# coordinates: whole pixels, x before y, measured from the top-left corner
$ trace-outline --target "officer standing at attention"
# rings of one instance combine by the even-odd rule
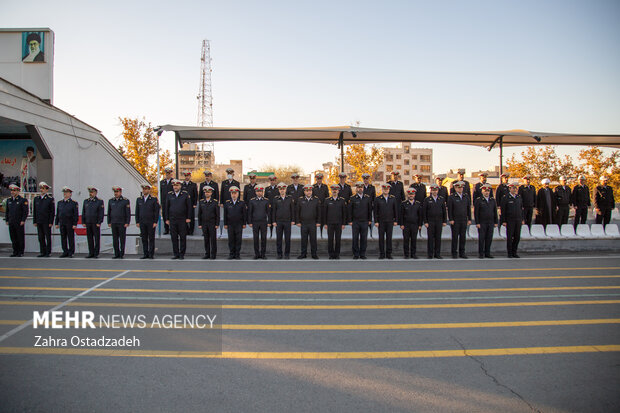
[[[602,224],[605,226],[611,221],[611,212],[615,207],[615,202],[613,190],[610,186],[607,185],[608,179],[606,176],[600,176],[600,185],[596,186],[594,197],[594,211],[596,215],[595,219],[597,224]]]
[[[448,190],[443,184],[442,186],[442,181],[443,181],[440,177],[436,177],[435,180],[435,182],[438,186],[439,187],[438,194],[440,196],[447,200],[448,198]]]
[[[256,180],[257,176],[256,173],[252,172],[248,174],[249,180],[250,178],[250,183],[245,185],[244,187],[243,194],[243,201],[247,204],[250,200],[256,196],[255,189],[256,185]]]
[[[85,258],[98,258],[100,251],[100,237],[101,227],[104,217],[104,200],[97,198],[98,190],[95,186],[88,186],[89,197],[83,201],[82,214],[82,222],[86,228],[87,240],[89,253]]]
[[[245,227],[246,229],[247,217],[247,212],[246,205],[243,201],[239,200],[239,189],[237,186],[233,186],[228,189],[230,198],[224,203],[224,227],[228,232],[228,236],[229,254],[228,259],[240,259],[240,252],[242,244],[242,232]]]
[[[303,185],[299,183],[299,179],[300,175],[296,172],[291,175],[292,183],[288,186],[286,191],[286,195],[291,195],[293,202],[295,202],[304,195]]]
[[[264,188],[264,196],[269,200],[270,204],[274,201],[273,200],[279,193],[276,182],[277,178],[277,177],[273,174],[269,176],[270,184],[268,187]],[[274,237],[273,236],[273,226],[269,226],[270,232],[270,238]]]
[[[249,201],[247,208],[248,225],[252,228],[254,245],[254,259],[265,259],[267,237],[267,228],[271,226],[271,201],[263,196],[264,189],[260,184],[255,187],[256,196]]]
[[[466,180],[464,180],[464,172],[462,171],[458,171],[457,174],[457,179],[453,184],[450,190],[450,194],[456,193],[455,192],[454,183],[458,182],[462,182],[464,183],[463,192],[469,196],[470,203],[472,202],[471,198],[472,196],[470,183]]]
[[[66,186],[62,188],[63,196],[63,200],[59,201],[57,205],[57,209],[55,221],[56,228],[60,229],[61,239],[61,244],[63,252],[60,256],[62,258],[67,257],[71,258],[75,252],[75,234],[74,232],[77,227],[79,216],[78,203],[71,199],[72,191],[69,187]]]
[[[352,190],[351,186],[347,183],[346,182],[347,178],[347,174],[343,172],[342,172],[340,173],[339,174],[339,193],[338,191],[339,196],[343,198],[348,205],[348,203],[350,198],[352,194]]]
[[[301,228],[301,252],[297,259],[305,259],[307,256],[307,249],[308,239],[310,240],[311,250],[311,255],[313,259],[318,259],[317,250],[317,235],[316,230],[321,224],[321,203],[318,197],[312,194],[318,187],[308,184],[304,186],[304,196],[298,199],[296,206],[296,217],[295,221],[297,226]]]
[[[500,176],[500,184],[497,186],[495,194],[495,200],[497,205],[499,206],[500,205],[503,198],[505,196],[509,193],[508,184],[508,179],[510,175],[507,173],[502,173]],[[492,191],[491,190],[490,197],[493,197]],[[498,220],[501,221],[501,218]]]
[[[463,192],[464,182],[457,182],[454,186],[456,192],[448,197],[448,215],[451,227],[451,233],[452,237],[451,248],[452,258],[457,258],[457,244],[458,246],[458,257],[466,259],[465,248],[467,229],[471,222],[471,213],[470,202],[467,195]]]
[[[509,194],[503,198],[501,205],[502,215],[502,225],[506,227],[507,253],[508,258],[521,258],[517,253],[518,246],[520,239],[521,227],[524,222],[524,212],[522,198],[517,194],[518,189],[516,184],[512,183],[509,186]]]
[[[371,200],[373,203],[376,197],[376,190],[374,186],[370,181],[370,174],[368,173],[364,173],[362,174],[363,184],[363,193],[371,198]]]
[[[164,207],[170,228],[170,232],[174,255],[172,259],[184,259],[186,250],[187,225],[193,215],[193,208],[191,204],[191,200],[188,193],[182,190],[182,182],[176,178],[173,182],[173,190],[168,193],[166,199],[166,203]]]
[[[578,178],[578,184],[573,188],[572,195],[572,202],[571,202],[575,209],[574,228],[576,229],[578,224],[585,224],[587,219],[588,209],[591,205],[590,190],[586,184],[586,180],[585,176],[581,175]]]
[[[216,236],[220,221],[220,209],[218,200],[213,198],[214,189],[207,185],[203,187],[203,198],[199,201],[198,208],[198,224],[203,233],[205,254],[202,258],[205,259],[216,259],[217,249],[217,241]]]
[[[172,186],[173,174],[173,169],[168,167],[164,169],[165,173],[165,178],[160,181],[159,195],[160,197],[160,203],[162,206],[165,205],[166,198],[168,193],[173,190]],[[164,221],[164,235],[169,234],[169,225],[166,223],[168,220],[165,209],[162,212],[162,217]]]
[[[429,259],[435,258],[440,259],[442,258],[440,254],[441,246],[441,234],[443,226],[446,226],[446,220],[447,216],[446,207],[446,200],[438,195],[438,187],[435,183],[430,186],[431,191],[431,195],[427,197],[422,205],[422,215],[425,227],[427,228],[428,241],[427,242],[427,254]]]
[[[191,181],[191,172],[185,172],[184,174],[185,180],[182,184],[182,190],[187,192],[190,198],[192,206],[192,213],[190,217],[190,222],[188,226],[188,235],[193,235],[195,227],[195,223],[196,207],[198,200],[198,189],[197,184]]]
[[[473,197],[472,201],[475,201],[478,197],[482,196],[482,192],[481,187],[485,184],[487,183],[487,179],[488,175],[486,172],[482,172],[478,174],[478,175],[480,179],[480,182],[476,183],[474,187],[474,190]],[[489,196],[493,196],[491,192]]]
[[[571,189],[566,184],[566,179],[563,175],[559,179],[560,184],[554,189],[555,201],[557,208],[555,219],[555,223],[560,226],[568,223],[569,211],[571,203]]]
[[[323,182],[323,174],[319,172],[315,176],[316,183],[313,186],[313,191],[312,195],[318,198],[320,205],[321,210],[325,199],[329,196],[329,191],[327,186]],[[320,229],[321,239],[323,235],[323,226],[319,225]]]
[[[388,183],[390,186],[390,191],[389,193],[395,197],[398,206],[405,198],[403,182],[399,180],[400,176],[400,172],[397,170],[395,170],[391,172],[392,179]]]
[[[382,186],[382,194],[376,198],[374,205],[374,218],[375,226],[378,227],[379,245],[380,254],[378,259],[392,259],[392,239],[393,227],[398,224],[398,206],[396,196],[389,194],[393,186],[385,182]]]
[[[239,182],[234,179],[234,170],[231,168],[227,168],[226,171],[227,175],[227,179],[222,182],[221,187],[221,197],[220,201],[223,205],[227,200],[231,199],[230,188],[233,186],[240,188]]]
[[[219,200],[219,188],[217,182],[212,180],[212,172],[206,170],[203,172],[205,176],[205,181],[200,183],[199,192],[200,199],[203,199],[205,196],[204,187],[209,185],[212,189],[212,194],[211,199],[215,200]]]
[[[272,227],[276,227],[277,258],[282,260],[283,256],[282,242],[283,236],[285,241],[284,256],[285,260],[290,258],[291,235],[291,225],[295,218],[295,203],[292,196],[287,194],[289,188],[285,183],[281,182],[277,186],[280,194],[273,198],[271,211],[272,215],[271,219]]]
[[[494,258],[490,253],[494,230],[498,225],[497,206],[497,198],[495,199],[490,196],[491,190],[491,184],[486,184],[481,186],[482,196],[474,200],[474,214],[476,225],[478,229],[479,258]],[[501,199],[505,198],[503,195]]]
[[[556,209],[556,199],[550,187],[550,179],[545,178],[540,182],[544,185],[539,190],[536,199],[536,224],[542,224],[545,229],[547,225],[553,223],[554,214]]]
[[[154,258],[155,230],[158,222],[160,210],[160,206],[157,198],[150,195],[151,187],[149,184],[142,184],[142,196],[138,197],[136,201],[135,217],[136,225],[139,229],[142,242],[143,252],[141,259]]]
[[[37,230],[40,249],[40,253],[37,257],[49,257],[51,253],[51,229],[54,224],[55,208],[55,202],[53,196],[49,192],[50,187],[44,182],[40,182],[39,187],[41,194],[36,196],[33,201],[33,223]]]
[[[422,218],[422,204],[416,200],[416,189],[411,187],[407,189],[407,195],[408,199],[402,202],[400,210],[399,223],[403,233],[404,259],[410,258],[417,259],[417,235],[423,223]]]
[[[25,251],[25,224],[28,213],[28,202],[23,196],[19,195],[20,187],[12,183],[9,187],[11,193],[11,197],[7,198],[6,203],[5,221],[9,227],[9,232],[12,244],[13,252],[11,257],[22,257]]]
[[[415,182],[410,185],[410,188],[412,188],[416,189],[416,195],[415,200],[423,204],[427,196],[427,189],[425,184],[421,182],[421,180],[422,176],[419,174],[415,174],[414,177]]]
[[[370,196],[364,193],[365,184],[359,180],[356,184],[356,194],[351,197],[348,206],[348,215],[350,224],[352,227],[352,241],[353,259],[366,259],[367,239],[368,229],[372,224],[372,218],[373,204]]]
[[[115,254],[113,258],[118,259],[124,258],[126,235],[126,230],[130,223],[131,216],[130,201],[122,196],[122,188],[119,186],[112,187],[115,196],[108,201],[108,214],[107,221],[112,230],[113,244]]]
[[[323,206],[323,211],[322,216],[323,220],[322,224],[327,227],[328,237],[328,251],[329,259],[340,259],[341,235],[347,221],[347,205],[345,199],[339,196],[339,192],[341,187],[339,184],[332,184],[331,186],[332,196],[325,199]]]
[[[518,188],[518,194],[522,199],[523,206],[524,212],[524,220],[525,224],[531,227],[532,223],[533,213],[536,203],[537,190],[534,186],[530,184],[530,179],[531,179],[529,175],[525,175],[523,178],[524,182],[525,183]],[[504,222],[504,220],[502,219],[499,221]]]

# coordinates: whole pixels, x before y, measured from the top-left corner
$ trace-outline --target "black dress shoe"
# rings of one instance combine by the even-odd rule
[[[290,254],[289,256],[288,254],[283,257],[288,260],[289,258],[290,260]]]
[[[11,257],[16,257],[19,255],[15,253],[14,253],[9,256]]]
[[[181,260],[184,260],[184,255],[180,255],[178,258]]]
[[[359,256],[353,256],[353,258],[354,260],[359,259]]]
[[[312,259],[319,259],[318,255],[312,255]]]
[[[434,258],[439,259],[443,259],[442,256],[438,255],[435,255]]]
[[[45,254],[44,257],[49,257],[52,255],[48,253],[49,254]]]
[[[181,258],[180,257],[176,255],[171,258],[174,260]]]
[[[205,255],[201,258],[204,259],[208,259],[211,257],[209,255]]]
[[[377,258],[380,259],[385,259],[385,255],[381,255]]]
[[[490,255],[485,255],[486,258],[492,259],[495,257],[493,256],[489,254]]]
[[[146,255],[142,255],[144,256],[140,257],[140,259],[145,259],[150,258]],[[91,257],[86,257],[89,258]]]
[[[277,259],[279,259],[279,260],[283,258],[283,256],[281,255],[277,255]]]
[[[393,258],[391,254],[387,254],[386,257],[388,259],[393,259]]]
[[[510,254],[507,254],[508,259],[509,258],[513,258],[512,254],[508,253]]]
[[[44,257],[47,255],[45,254],[41,254],[37,255],[37,257]]]
[[[60,258],[64,258],[68,256],[70,254],[66,253],[64,253],[59,256]]]
[[[452,257],[453,259],[457,259],[459,257],[455,254],[453,254]]]
[[[303,259],[307,258],[307,256],[302,254],[303,255],[300,255],[296,258],[299,259]]]
[[[467,259],[468,257],[467,255],[463,254],[458,256],[463,259]]]
[[[484,257],[484,255],[479,255],[478,257],[479,259],[483,259]]]
[[[256,260],[258,260],[260,257],[261,256],[255,255],[253,259]]]
[[[228,260],[232,260],[236,258],[233,256],[228,256],[227,260],[228,258]]]
[[[359,256],[361,257],[359,258],[364,260],[368,258],[365,256]]]
[[[513,258],[520,258],[520,256],[519,255],[515,253],[514,255],[513,253]]]
[[[210,258],[211,260],[215,260],[216,258],[216,256],[211,256]]]
[[[418,259],[418,256],[415,254],[414,254],[410,257],[413,259]]]
[[[404,259],[408,259],[409,257],[409,255],[408,254],[404,254],[403,257]]]
[[[235,258],[236,260],[240,260],[241,259],[240,256],[236,256]]]
[[[430,255],[426,257],[429,259],[432,259],[434,257]]]
[[[150,255],[152,256],[147,257],[150,259],[154,259],[154,256]],[[96,256],[95,258],[97,258]]]

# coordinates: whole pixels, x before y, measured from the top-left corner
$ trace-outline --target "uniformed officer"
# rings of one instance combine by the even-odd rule
[[[560,226],[568,223],[569,211],[571,204],[571,191],[570,187],[566,185],[566,179],[563,175],[559,179],[560,184],[554,189],[555,201],[557,209],[555,216],[555,223]]]
[[[257,177],[256,173],[252,172],[251,171],[248,175],[249,180],[250,178],[250,183],[245,185],[243,191],[243,201],[247,204],[252,198],[256,197],[255,188],[257,184],[256,181]]]
[[[82,212],[82,222],[86,228],[87,240],[89,253],[85,258],[97,258],[100,252],[100,237],[101,227],[104,217],[104,201],[97,197],[98,192],[97,188],[93,186],[88,186],[89,197],[83,201]]]
[[[348,206],[348,212],[349,222],[352,227],[352,241],[353,259],[366,259],[367,239],[368,229],[372,224],[372,218],[373,204],[370,195],[364,193],[365,184],[359,180],[356,184],[356,194],[351,197]]]
[[[323,206],[322,221],[322,225],[327,228],[328,238],[328,251],[329,259],[340,259],[341,235],[347,221],[347,203],[339,194],[341,186],[338,184],[332,184],[331,187],[332,195],[325,199]]]
[[[382,186],[382,194],[375,199],[374,208],[374,218],[375,226],[378,227],[379,245],[379,259],[387,258],[392,260],[392,239],[393,227],[398,224],[398,206],[396,196],[389,194],[393,186],[385,182]]]
[[[159,195],[160,197],[160,203],[162,206],[165,205],[165,201],[168,193],[173,190],[172,186],[173,174],[173,168],[165,168],[165,178],[160,181]],[[169,226],[166,222],[168,221],[165,209],[162,209],[162,217],[164,221],[164,235],[169,234]]]
[[[400,207],[399,222],[403,235],[404,258],[410,258],[417,259],[417,235],[423,223],[422,216],[422,204],[416,200],[416,189],[411,187],[406,190],[408,199],[402,202]]]
[[[316,182],[313,186],[313,196],[317,197],[320,203],[321,209],[325,199],[329,196],[329,190],[327,186],[323,183],[323,179],[324,175],[320,172],[315,175]],[[319,225],[320,229],[321,239],[323,235],[323,226]]]
[[[525,223],[524,219],[524,212],[522,199],[518,193],[517,185],[512,182],[509,186],[509,194],[505,197],[504,197],[500,206],[502,211],[502,225],[506,227],[507,253],[508,258],[520,258],[517,252],[518,245],[520,240],[521,226]]]
[[[198,224],[203,233],[205,253],[202,259],[216,259],[217,251],[217,231],[220,221],[220,209],[218,200],[213,198],[214,189],[208,185],[203,187],[203,196],[198,205]]]
[[[278,260],[283,258],[282,240],[284,236],[285,243],[284,252],[284,259],[290,259],[291,233],[291,225],[295,219],[295,203],[292,196],[287,194],[287,192],[290,187],[281,181],[277,186],[280,194],[273,198],[271,212],[272,212],[271,219],[272,227],[276,226],[276,236],[277,256]]]
[[[190,198],[192,206],[192,211],[188,228],[187,235],[193,235],[195,227],[195,222],[196,208],[198,200],[198,189],[197,184],[191,181],[192,172],[185,172],[184,175],[185,179],[182,183],[182,190],[187,192]]]
[[[415,174],[414,177],[415,182],[413,182],[410,186],[410,188],[412,188],[416,189],[416,195],[415,200],[423,204],[423,203],[427,196],[427,190],[426,186],[421,180],[422,176],[419,174]]]
[[[170,228],[170,232],[174,256],[171,259],[183,259],[186,251],[187,226],[193,213],[190,196],[187,192],[182,190],[182,182],[176,178],[173,182],[173,190],[168,193],[166,198],[166,202],[164,207]]]
[[[221,187],[221,197],[220,201],[223,205],[227,200],[231,199],[230,188],[233,186],[240,188],[240,184],[234,178],[235,171],[231,168],[227,168],[226,171],[227,175],[227,179],[222,182]]]
[[[398,206],[405,198],[403,182],[399,180],[400,176],[400,172],[397,170],[391,171],[391,180],[387,182],[390,186],[390,195],[393,195],[395,198]]]
[[[160,207],[157,198],[150,195],[151,189],[151,184],[142,184],[142,195],[136,199],[135,217],[136,225],[139,229],[142,242],[143,252],[141,259],[154,258],[155,230],[159,219]]]
[[[532,223],[533,212],[536,205],[536,201],[537,191],[535,187],[529,183],[531,178],[528,174],[523,177],[524,182],[525,183],[518,188],[518,194],[522,199],[524,214],[524,220],[525,224],[531,227]],[[500,222],[505,222],[502,218]]]
[[[339,176],[339,193],[338,191],[339,196],[343,198],[348,205],[348,203],[350,198],[352,194],[352,189],[350,185],[346,182],[347,178],[347,174],[343,172],[340,172],[338,176]]]
[[[478,229],[479,258],[494,258],[490,253],[494,230],[498,225],[497,202],[498,198],[491,198],[491,185],[487,183],[487,184],[481,186],[482,197],[477,198],[474,202],[474,214],[476,225]],[[500,198],[503,199],[505,195]]]
[[[200,183],[199,192],[200,199],[203,199],[205,196],[204,187],[209,186],[213,189],[211,199],[214,200],[219,200],[219,188],[218,183],[212,180],[212,172],[204,170],[206,171],[203,172],[205,176],[205,181]]]
[[[6,207],[5,220],[9,228],[9,232],[12,244],[13,252],[12,257],[22,257],[25,251],[25,224],[28,213],[28,201],[19,194],[20,190],[20,187],[14,184],[9,185],[11,196],[6,201]]]
[[[265,259],[267,237],[267,228],[271,226],[271,204],[270,200],[263,196],[264,189],[262,185],[257,185],[255,188],[256,196],[250,200],[247,206],[248,211],[247,214],[249,226],[252,228],[254,245],[254,259]]]
[[[606,225],[611,221],[611,212],[615,207],[615,202],[613,190],[610,186],[607,185],[608,179],[606,176],[600,176],[600,184],[596,187],[594,195],[594,208],[596,223]]]
[[[457,244],[458,246],[458,257],[463,258],[467,258],[465,251],[465,245],[468,225],[471,225],[471,210],[468,195],[464,193],[464,182],[457,182],[455,185],[455,193],[449,196],[448,201],[448,216],[451,227],[451,233],[452,237],[451,248],[452,258],[457,258]]]
[[[478,197],[482,196],[482,191],[481,187],[485,184],[487,183],[488,174],[486,172],[482,172],[478,174],[480,180],[479,182],[475,184],[474,189],[473,197],[472,201],[475,201]],[[492,192],[489,196],[493,196]]]
[[[471,187],[470,183],[466,180],[464,178],[464,172],[459,170],[457,173],[457,177],[456,181],[454,181],[450,190],[450,194],[456,193],[455,192],[454,183],[458,182],[462,182],[464,183],[463,192],[468,195],[471,204],[471,198],[472,196],[471,191]]]
[[[279,195],[279,191],[277,187],[277,177],[273,174],[269,176],[269,184],[268,186],[263,188],[264,192],[264,197],[267,198],[271,203],[275,197],[275,196]]]
[[[49,257],[51,253],[51,229],[54,224],[55,208],[55,202],[53,196],[49,192],[50,187],[44,182],[40,182],[39,187],[41,194],[36,196],[33,201],[33,223],[37,230],[40,249],[40,253],[37,257]]]
[[[113,188],[114,197],[108,200],[108,214],[107,218],[108,226],[112,229],[113,245],[115,255],[112,257],[115,259],[120,259],[124,257],[126,236],[126,230],[130,223],[131,216],[130,203],[129,199],[122,196],[122,188],[119,186],[114,186]]]
[[[510,174],[506,173],[502,173],[500,176],[500,184],[497,186],[495,194],[495,200],[497,205],[499,206],[503,197],[507,195],[509,193],[508,184],[508,180],[510,176]],[[490,197],[493,197],[492,191],[491,190]],[[501,217],[500,220],[498,221],[501,221]]]
[[[363,184],[363,193],[371,198],[372,203],[376,197],[376,191],[375,186],[371,183],[370,178],[371,177],[369,173],[364,173],[362,174]]]
[[[438,194],[440,196],[447,200],[449,195],[448,196],[448,191],[447,187],[442,184],[443,180],[441,179],[443,178],[437,177],[435,178],[435,182],[438,186],[439,187]]]
[[[242,230],[246,227],[247,219],[247,210],[246,205],[243,201],[239,200],[239,189],[237,186],[233,186],[228,189],[230,198],[225,203],[223,207],[224,211],[224,227],[228,232],[228,236],[229,254],[228,259],[240,259],[240,252],[242,244]]]
[[[56,228],[60,229],[61,239],[61,244],[63,252],[60,256],[62,258],[67,257],[71,258],[75,252],[75,230],[77,227],[79,216],[78,203],[71,199],[72,191],[68,186],[62,187],[63,199],[57,203],[57,209],[55,221]]]
[[[556,199],[550,187],[550,178],[544,178],[541,182],[544,186],[538,190],[536,201],[536,224],[542,224],[545,229],[547,225],[552,223],[556,207]]]
[[[308,238],[310,241],[312,259],[318,259],[317,250],[317,237],[316,228],[321,226],[321,203],[318,197],[312,194],[318,187],[308,184],[304,186],[304,196],[298,199],[296,206],[296,217],[295,221],[297,226],[301,228],[301,252],[297,259],[305,259],[307,256],[307,250]],[[323,188],[326,185],[321,184]]]
[[[293,202],[295,202],[304,195],[303,184],[299,183],[299,179],[300,175],[296,172],[291,175],[292,183],[288,186],[286,191],[286,195],[291,195]]]
[[[438,195],[439,187],[435,184],[430,185],[431,195],[427,197],[422,205],[422,216],[424,224],[427,229],[428,240],[427,243],[427,254],[429,259],[435,258],[440,259],[442,258],[440,254],[441,246],[441,234],[443,226],[446,226],[447,215],[446,206],[446,200]]]
[[[571,202],[575,209],[574,228],[576,229],[578,224],[585,224],[587,219],[588,209],[591,205],[590,190],[586,184],[586,180],[585,176],[581,175],[578,178],[578,184],[573,188],[572,195],[572,202]]]

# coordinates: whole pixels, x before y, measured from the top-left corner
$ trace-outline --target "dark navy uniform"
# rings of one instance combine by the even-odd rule
[[[220,226],[220,209],[218,200],[212,198],[207,201],[204,197],[198,204],[198,225],[202,227],[203,239],[204,237],[205,258],[216,259],[217,249],[216,226]]]
[[[279,195],[279,190],[276,185],[269,185],[264,188],[264,197],[268,199],[271,203],[275,197],[275,196]]]
[[[394,196],[396,200],[397,205],[401,205],[400,204],[405,198],[405,196],[403,182],[398,180],[394,181],[391,180],[387,182],[390,186],[390,189],[389,194]]]
[[[291,235],[291,225],[295,218],[295,204],[292,196],[286,195],[283,197],[277,194],[272,203],[272,216],[271,220],[272,226],[276,223],[276,234],[277,256],[278,258],[282,258],[283,254],[282,243],[283,235],[285,240],[284,257],[288,259],[290,257]]]
[[[536,206],[536,199],[537,191],[535,186],[531,185],[521,185],[518,190],[518,194],[522,199],[524,214],[524,219],[525,223],[529,228],[532,225],[533,211]],[[508,196],[508,194],[505,195]]]
[[[115,258],[124,257],[126,237],[126,231],[127,227],[130,223],[131,218],[130,201],[121,195],[119,198],[114,197],[110,199],[109,198],[107,212],[108,210],[107,223],[112,228],[113,246],[115,255],[114,256]]]
[[[57,210],[55,220],[55,224],[59,226],[61,237],[61,244],[63,253],[60,257],[72,256],[75,252],[75,237],[74,226],[77,226],[79,216],[78,203],[70,198],[61,200],[57,204]]]
[[[143,250],[143,257],[148,258],[154,258],[155,230],[156,225],[159,219],[160,207],[158,199],[150,195],[145,196],[147,197],[141,196],[136,199],[135,218],[136,223],[139,224]]]
[[[20,195],[15,196],[17,197],[10,197],[6,199],[6,207],[5,220],[9,227],[9,232],[12,244],[13,252],[12,256],[23,256],[25,249],[25,222],[28,215],[28,201]]]
[[[463,193],[468,195],[470,203],[470,207],[472,200],[471,187],[469,182],[465,180],[461,180],[463,181],[454,181],[450,189],[450,195],[456,193],[454,186],[454,183],[459,182],[464,182]],[[444,198],[445,201],[448,198]]]
[[[427,197],[422,205],[422,215],[424,223],[428,224],[427,231],[428,238],[427,245],[427,252],[428,258],[440,258],[441,242],[441,234],[443,226],[446,222],[447,215],[445,199],[438,196],[436,200],[431,196]]]
[[[369,185],[364,184],[364,189],[363,191],[364,195],[368,195],[371,199],[371,202],[373,202],[373,204],[376,197],[376,189],[374,185],[372,184],[367,184]]]
[[[378,226],[380,259],[385,258],[391,258],[392,250],[392,236],[394,224],[398,222],[398,207],[397,198],[393,195],[388,195],[388,199],[382,194],[375,199],[374,208],[374,221]]]
[[[479,182],[474,185],[473,199],[472,200],[474,203],[475,201],[478,197],[482,197],[482,186],[486,184],[486,183]],[[491,189],[490,193],[490,197],[493,197],[493,192]]]
[[[189,218],[190,222],[188,225],[188,235],[193,235],[195,227],[195,217],[196,213],[195,210],[197,205],[198,199],[198,189],[197,184],[191,181],[183,181],[181,189],[187,192],[190,198],[192,206],[192,210],[191,214]]]
[[[322,225],[327,225],[328,239],[328,254],[330,259],[339,259],[341,243],[342,230],[347,221],[347,205],[345,199],[339,196],[335,200],[332,195],[328,198],[326,198],[323,204]]]
[[[213,188],[211,199],[218,200],[219,200],[219,188],[218,183],[212,180],[208,181],[204,180],[206,181],[200,183],[199,190],[199,197],[200,199],[204,199],[205,197],[203,188],[206,186],[211,186],[209,187]]]
[[[338,184],[340,189],[339,190],[339,196],[343,198],[348,205],[349,200],[352,195],[352,188],[349,184],[345,183],[346,184]]]
[[[255,197],[250,200],[247,207],[248,211],[247,214],[248,222],[252,227],[254,246],[254,259],[265,258],[267,237],[267,227],[270,226],[271,220],[271,201],[265,197]]]
[[[166,197],[169,192],[173,190],[172,182],[172,178],[170,179],[161,179],[160,184],[159,191],[160,203],[162,206],[162,218],[164,222],[164,234],[169,234],[169,225],[165,222],[168,220],[164,206],[166,201]]]
[[[401,226],[403,234],[403,240],[404,258],[417,258],[417,235],[423,223],[422,216],[422,204],[414,198],[413,201],[407,199],[401,203],[399,219],[399,225]]]
[[[190,196],[186,191],[181,190],[177,193],[171,191],[167,194],[165,208],[167,217],[170,223],[170,232],[174,257],[183,259],[186,251],[187,225],[186,220],[193,216],[193,209]]]
[[[441,185],[439,185],[438,194],[438,196],[442,196],[443,198],[447,200],[449,195],[448,194],[448,190],[445,186]]]
[[[416,189],[416,191],[415,200],[423,204],[423,203],[427,196],[427,189],[425,184],[421,182],[419,183],[414,182],[408,187]]]
[[[585,224],[587,219],[588,209],[591,205],[590,191],[587,185],[582,185],[578,184],[573,188],[572,195],[572,203],[575,208],[574,228],[576,228],[578,224]]]
[[[37,227],[38,239],[40,247],[40,256],[49,256],[51,253],[51,227],[54,223],[55,211],[55,202],[53,197],[48,192],[47,194],[36,196],[33,201],[33,222]]]
[[[352,242],[353,258],[366,258],[368,228],[372,221],[373,202],[370,196],[363,193],[361,197],[357,194],[351,196],[348,206],[348,213],[349,221],[352,226]]]
[[[613,190],[610,186],[606,185],[598,185],[595,190],[594,197],[594,208],[599,210],[599,213],[597,213],[595,218],[597,224],[601,224],[606,225],[610,223],[611,217],[611,213],[615,206],[615,202]]]
[[[255,189],[256,185],[256,183],[245,184],[243,191],[243,201],[247,204],[252,198],[256,197]]]
[[[234,179],[230,180],[227,179],[222,182],[221,187],[221,194],[220,201],[223,205],[227,200],[231,199],[229,188],[233,186],[240,188],[240,183]]]
[[[474,200],[474,216],[476,224],[480,226],[478,229],[479,258],[488,257],[486,258],[491,258],[491,245],[493,237],[494,228],[498,225],[497,202],[496,199],[489,197],[488,200],[482,196]]]
[[[298,183],[296,188],[294,184],[289,184],[286,191],[286,195],[290,195],[292,198],[293,202],[296,202],[299,198],[304,196],[304,192],[303,187],[305,185]]]
[[[570,187],[559,185],[554,190],[555,200],[557,207],[557,209],[554,222],[560,226],[568,223],[569,210],[571,203],[571,191]]]
[[[556,209],[556,199],[551,188],[543,187],[538,190],[536,201],[536,207],[537,211],[536,222],[538,224],[542,224],[546,229],[546,225],[553,223],[554,214]]]
[[[306,196],[300,198],[296,203],[296,217],[295,222],[301,226],[301,253],[299,258],[305,258],[307,254],[307,249],[308,239],[310,239],[311,251],[312,258],[317,258],[317,238],[316,227],[321,221],[321,203],[318,197],[314,196],[308,199]],[[327,188],[324,184],[321,186]]]
[[[457,245],[458,247],[458,256],[465,257],[465,246],[468,224],[471,220],[471,210],[469,196],[463,192],[462,197],[459,196],[456,192],[448,197],[448,217],[449,221],[455,221],[451,226],[451,252],[454,259],[457,255]]]
[[[518,259],[517,250],[520,239],[521,228],[524,216],[523,202],[521,196],[508,194],[508,195],[504,197],[500,206],[502,211],[502,224],[506,224],[507,253],[509,258],[516,257]]]
[[[247,222],[247,213],[246,204],[240,200],[234,202],[230,199],[225,202],[223,207],[224,211],[224,225],[227,226],[228,232],[229,255],[229,259],[239,259],[242,242],[242,231]]]
[[[89,253],[88,257],[97,257],[100,252],[100,226],[104,219],[104,204],[103,200],[97,197],[91,198],[89,197],[83,201],[82,212],[82,222],[86,228]]]
[[[495,195],[494,197],[497,205],[499,206],[503,197],[507,196],[509,192],[508,185],[504,183],[500,183],[497,187],[496,190]],[[490,197],[493,197],[491,191]],[[478,223],[476,220],[476,224]]]
[[[316,183],[313,186],[313,190],[312,195],[318,198],[322,206],[324,200],[329,196],[329,191],[327,186],[323,183],[319,185],[320,184]]]

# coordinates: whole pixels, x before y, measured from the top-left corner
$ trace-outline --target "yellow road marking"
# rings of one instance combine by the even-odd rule
[[[77,301],[71,302],[66,306],[79,307],[108,307],[131,308],[180,308],[207,309],[252,309],[275,310],[354,310],[377,309],[425,309],[448,308],[478,308],[501,307],[554,306],[577,305],[591,305],[620,304],[620,300],[569,300],[567,301],[547,301],[472,303],[444,304],[397,304],[377,305],[373,304],[365,305],[262,305],[240,304],[236,305],[228,304],[223,305],[205,304],[185,304],[139,303],[117,302],[110,303],[102,302],[83,302]],[[0,301],[0,305],[14,306],[18,305],[31,306],[55,306],[61,302],[39,301]]]
[[[620,351],[620,345],[589,345],[583,346],[532,347],[510,348],[473,349],[403,351],[357,352],[231,352],[213,353],[182,351],[115,350],[107,349],[57,348],[11,347],[0,347],[0,354],[37,354],[60,355],[101,356],[128,357],[177,358],[206,358],[229,359],[374,359],[401,358],[430,358],[453,357],[486,356],[505,356],[526,355],[616,352]]]
[[[604,324],[620,324],[620,319],[585,319],[583,320],[552,320],[530,321],[496,322],[441,323],[396,324],[372,324],[350,325],[337,324],[331,325],[275,325],[253,324],[214,324],[214,328],[225,330],[399,330],[422,329],[440,329],[473,328],[516,327],[543,326],[589,325]],[[0,320],[0,325],[20,325],[26,323],[28,320]],[[146,324],[144,328],[161,328],[161,325]],[[98,327],[106,326],[100,323],[93,323]],[[123,328],[123,324],[116,324],[115,327]]]
[[[443,293],[484,292],[530,291],[585,290],[607,290],[620,289],[620,286],[567,286],[563,287],[529,287],[507,288],[481,288],[459,289],[440,289],[418,290],[338,290],[316,291],[297,291],[275,290],[204,290],[182,289],[147,289],[129,288],[125,289],[111,288],[99,288],[95,291],[102,292],[142,292],[206,294],[256,294],[293,295],[321,295],[328,294],[335,295],[342,294],[346,295],[357,294],[410,294]],[[1,286],[0,290],[25,290],[48,291],[82,291],[84,288],[76,287],[45,287],[23,286]]]

